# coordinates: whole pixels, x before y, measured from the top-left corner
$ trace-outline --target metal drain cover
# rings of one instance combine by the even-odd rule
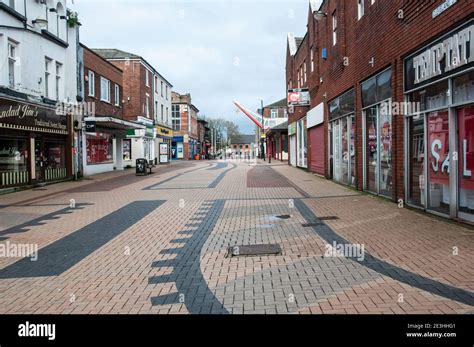
[[[279,244],[261,244],[259,245],[247,245],[235,246],[229,247],[228,252],[228,256],[232,257],[241,256],[248,256],[271,255],[279,255],[283,252]]]

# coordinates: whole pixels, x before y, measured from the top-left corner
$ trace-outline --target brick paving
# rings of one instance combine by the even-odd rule
[[[237,161],[197,161],[176,163],[156,168],[153,175],[138,178],[130,171],[102,174],[80,182],[67,182],[32,190],[0,196],[0,245],[35,244],[39,249],[37,262],[29,258],[0,257],[0,313],[197,314],[261,314],[454,313],[474,313],[474,231],[469,227],[398,206],[388,201],[358,192],[286,165]],[[227,257],[229,246],[279,243],[283,251],[280,255]],[[327,254],[327,245],[332,243],[362,247],[365,252],[358,254]],[[277,218],[287,214],[287,219]]]

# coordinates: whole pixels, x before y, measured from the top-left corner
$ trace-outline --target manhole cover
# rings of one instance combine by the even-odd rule
[[[247,245],[235,246],[229,247],[228,252],[228,257],[245,256],[273,255],[279,255],[283,252],[279,244],[262,244],[260,245]]]
[[[340,218],[336,216],[326,216],[324,217],[318,217],[318,219],[323,221],[330,220],[337,220]]]

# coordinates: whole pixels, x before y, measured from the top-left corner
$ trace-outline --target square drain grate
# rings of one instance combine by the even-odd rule
[[[261,244],[259,245],[249,245],[233,246],[228,248],[228,257],[247,256],[251,256],[274,255],[282,255],[282,250],[279,244]]]

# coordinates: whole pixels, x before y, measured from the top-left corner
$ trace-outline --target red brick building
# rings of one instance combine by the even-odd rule
[[[176,92],[172,92],[172,123],[174,134],[172,145],[172,159],[182,159],[187,160],[194,159],[199,152],[198,114],[199,110],[192,104],[191,95],[186,93],[182,95]]]
[[[85,118],[85,129],[83,129],[82,144],[82,150],[79,154],[82,171],[86,176],[115,170],[123,170],[124,166],[123,162],[130,156],[130,149],[126,142],[127,130],[143,128],[123,118],[123,89],[122,85],[123,71],[81,43],[81,49],[83,53],[84,79],[84,100],[89,105],[88,109],[92,114]]]
[[[171,93],[172,85],[149,63],[141,56],[116,49],[94,49],[95,52],[123,71],[123,116],[126,120],[142,124],[145,129],[129,129],[128,136],[131,148],[131,159],[125,163],[134,167],[135,159],[142,158],[158,161],[159,143],[167,143],[171,155],[171,140],[173,136],[171,126]]]
[[[311,100],[309,108],[297,107],[289,115],[289,134],[294,134],[296,144],[290,141],[290,161],[295,165],[308,168],[338,182],[445,216],[474,221],[474,184],[471,170],[474,166],[473,79],[474,44],[473,23],[474,2],[467,0],[454,1],[360,0],[310,1],[307,33],[302,41],[289,36],[286,73],[288,89],[295,88],[295,82],[309,89]],[[305,123],[307,128],[307,143],[299,132]],[[304,61],[308,62],[306,79],[304,73]],[[304,166],[305,146],[308,165]],[[298,157],[297,164],[291,159],[292,155]]]

